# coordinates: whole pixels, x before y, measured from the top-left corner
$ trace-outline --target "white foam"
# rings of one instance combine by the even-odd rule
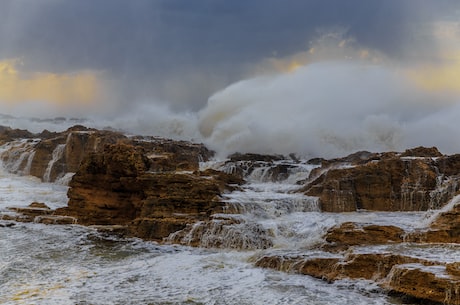
[[[311,304],[391,304],[384,295],[370,295],[346,285],[332,285],[308,277],[253,267],[249,261],[255,252],[213,251],[174,246],[161,246],[136,240],[104,239],[87,228],[58,226],[51,227],[37,224],[26,224],[15,227],[6,238],[0,240],[0,253],[2,260],[0,267],[0,303],[7,305],[26,303],[31,304],[138,304],[161,303],[182,304],[186,303],[211,304]]]

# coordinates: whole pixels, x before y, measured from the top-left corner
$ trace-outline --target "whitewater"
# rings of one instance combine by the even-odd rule
[[[72,225],[51,226],[37,223],[17,223],[0,219],[0,304],[77,304],[81,305],[132,304],[401,304],[400,300],[389,296],[373,282],[355,280],[340,280],[331,284],[308,276],[254,267],[257,259],[268,254],[276,254],[311,257],[329,257],[333,254],[317,250],[327,229],[346,221],[398,226],[408,231],[427,225],[439,211],[394,213],[386,212],[320,213],[314,199],[293,192],[314,167],[303,161],[284,180],[273,182],[268,176],[269,170],[261,168],[245,177],[248,182],[241,190],[225,194],[224,199],[236,214],[214,215],[215,222],[237,219],[239,224],[221,232],[209,228],[201,238],[199,248],[187,247],[187,238],[193,238],[194,228],[185,236],[170,236],[169,240],[183,244],[162,244],[104,234],[91,227]],[[298,158],[337,157],[360,150],[378,151],[399,150],[421,145],[436,146],[444,153],[457,153],[460,149],[456,140],[460,109],[458,101],[423,92],[409,84],[394,71],[375,66],[340,63],[317,63],[299,69],[290,74],[261,77],[238,82],[212,96],[204,108],[196,112],[176,112],[163,105],[147,102],[134,105],[122,116],[107,117],[90,115],[93,109],[86,109],[82,120],[66,118],[57,113],[55,119],[39,119],[28,116],[0,116],[0,125],[40,132],[44,130],[61,131],[75,124],[98,128],[116,128],[129,134],[155,135],[178,139],[201,141],[217,152],[217,160],[201,165],[230,172],[232,168],[222,168],[222,162],[229,153],[240,152],[296,154]],[[6,170],[15,164],[1,164],[0,169],[0,215],[12,213],[7,207],[24,207],[35,201],[46,203],[51,209],[67,206],[66,182],[48,183],[27,175],[12,175]],[[365,246],[353,249],[360,253],[393,252],[415,257],[426,257],[439,262],[456,262],[460,247],[453,245],[423,247],[405,243],[397,245]],[[40,110],[45,113],[54,113],[46,105]],[[37,110],[32,106],[29,110],[32,115]]]
[[[95,228],[76,225],[47,225],[36,223],[22,223],[0,220],[0,304],[8,304],[188,304],[400,304],[399,300],[389,296],[374,283],[362,280],[343,280],[330,284],[317,279],[292,273],[254,267],[256,259],[268,254],[301,255],[308,257],[330,257],[334,255],[317,249],[327,229],[347,221],[399,226],[407,230],[417,228],[426,223],[435,211],[430,213],[414,212],[398,213],[384,212],[320,213],[314,198],[292,193],[298,186],[296,182],[306,178],[314,166],[302,161],[282,180],[273,182],[269,168],[262,167],[246,175],[247,184],[240,190],[225,194],[224,199],[238,214],[213,215],[217,222],[224,218],[239,217],[240,225],[223,232],[204,232],[199,248],[186,246],[186,240],[180,240],[184,245],[157,243],[119,237],[100,232]],[[4,164],[0,169],[0,215],[13,213],[7,207],[25,207],[34,201],[44,202],[53,209],[67,205],[67,185],[60,183],[48,183],[27,175],[20,176],[9,174],[5,168],[12,165]],[[416,257],[421,256],[442,262],[456,261],[459,248],[454,245],[425,247],[403,244],[399,245],[357,247],[357,252],[395,252]],[[232,167],[217,160],[201,164],[202,168],[217,168],[231,173]],[[264,230],[271,233],[265,237],[270,243],[261,243],[262,235],[254,234]],[[244,245],[233,243],[244,239]],[[219,240],[220,248],[215,248],[216,240]],[[263,230],[254,230],[255,226]]]
[[[75,124],[81,124],[99,129],[109,128],[137,135],[151,135],[204,143],[222,159],[235,152],[286,155],[293,153],[306,158],[333,158],[340,157],[362,150],[374,152],[391,151],[402,151],[415,146],[436,147],[444,154],[454,154],[460,151],[460,142],[455,141],[459,127],[460,99],[456,91],[431,90],[419,84],[403,66],[384,65],[361,61],[330,60],[309,63],[288,73],[275,73],[245,79],[232,84],[216,92],[198,109],[191,109],[185,102],[183,108],[174,109],[165,101],[153,99],[129,101],[128,105],[120,104],[112,100],[102,100],[92,104],[84,105],[79,103],[58,105],[35,101],[2,105],[9,115],[0,115],[0,124],[39,133],[45,129],[52,131],[61,131]]]

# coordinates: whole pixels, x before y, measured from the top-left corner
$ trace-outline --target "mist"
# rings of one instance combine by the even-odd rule
[[[26,118],[77,118],[82,120],[66,120],[66,124],[79,121],[90,127],[115,129],[131,134],[152,135],[203,142],[222,156],[235,152],[280,153],[316,157],[334,157],[360,150],[400,150],[419,145],[436,146],[444,153],[460,152],[456,139],[460,109],[460,3],[454,0],[363,1],[355,0],[293,0],[288,2],[251,0],[244,1],[202,0],[191,3],[187,0],[129,1],[120,0],[104,1],[4,0],[0,7],[0,113],[25,119],[11,120],[4,116],[0,123],[39,132],[43,129],[59,131],[66,127],[61,120],[30,120]]]
[[[300,68],[291,73],[256,78],[238,82],[211,96],[206,107],[199,114],[199,129],[208,145],[222,155],[234,152],[275,153],[285,154],[292,153],[312,157],[335,157],[361,150],[376,151],[400,151],[413,146],[437,146],[443,153],[453,153],[460,150],[460,143],[455,141],[457,131],[460,127],[457,119],[460,115],[460,101],[453,98],[429,92],[418,87],[406,77],[400,70],[362,62],[335,62],[314,63]]]

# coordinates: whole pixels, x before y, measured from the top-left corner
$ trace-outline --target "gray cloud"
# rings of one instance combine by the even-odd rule
[[[317,29],[335,26],[340,26],[348,29],[347,35],[354,38],[358,44],[377,50],[397,60],[413,59],[411,50],[418,49],[423,44],[425,58],[436,52],[436,46],[417,33],[420,24],[443,18],[458,17],[460,6],[459,1],[399,0],[373,1],[351,0],[287,0],[200,0],[196,1],[182,0],[113,0],[109,1],[99,0],[62,1],[57,0],[4,0],[0,4],[0,58],[22,58],[26,64],[23,68],[37,71],[66,72],[87,69],[102,70],[119,91],[115,93],[121,100],[154,99],[165,100],[178,109],[197,109],[203,106],[212,93],[245,76],[249,67],[274,54],[281,57],[305,50],[318,34]]]

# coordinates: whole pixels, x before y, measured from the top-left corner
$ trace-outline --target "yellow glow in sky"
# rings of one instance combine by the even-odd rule
[[[63,105],[79,103],[88,104],[97,100],[100,92],[100,85],[96,73],[90,71],[68,74],[44,73],[40,72],[28,73],[21,72],[17,68],[19,60],[4,60],[0,62],[0,101],[10,103],[18,103],[26,101],[42,101],[58,105]]]
[[[444,64],[440,65],[427,65],[411,71],[409,73],[410,78],[414,80],[416,84],[430,91],[445,91],[455,93],[460,93],[460,51],[456,54],[452,54],[444,57],[446,60]]]

